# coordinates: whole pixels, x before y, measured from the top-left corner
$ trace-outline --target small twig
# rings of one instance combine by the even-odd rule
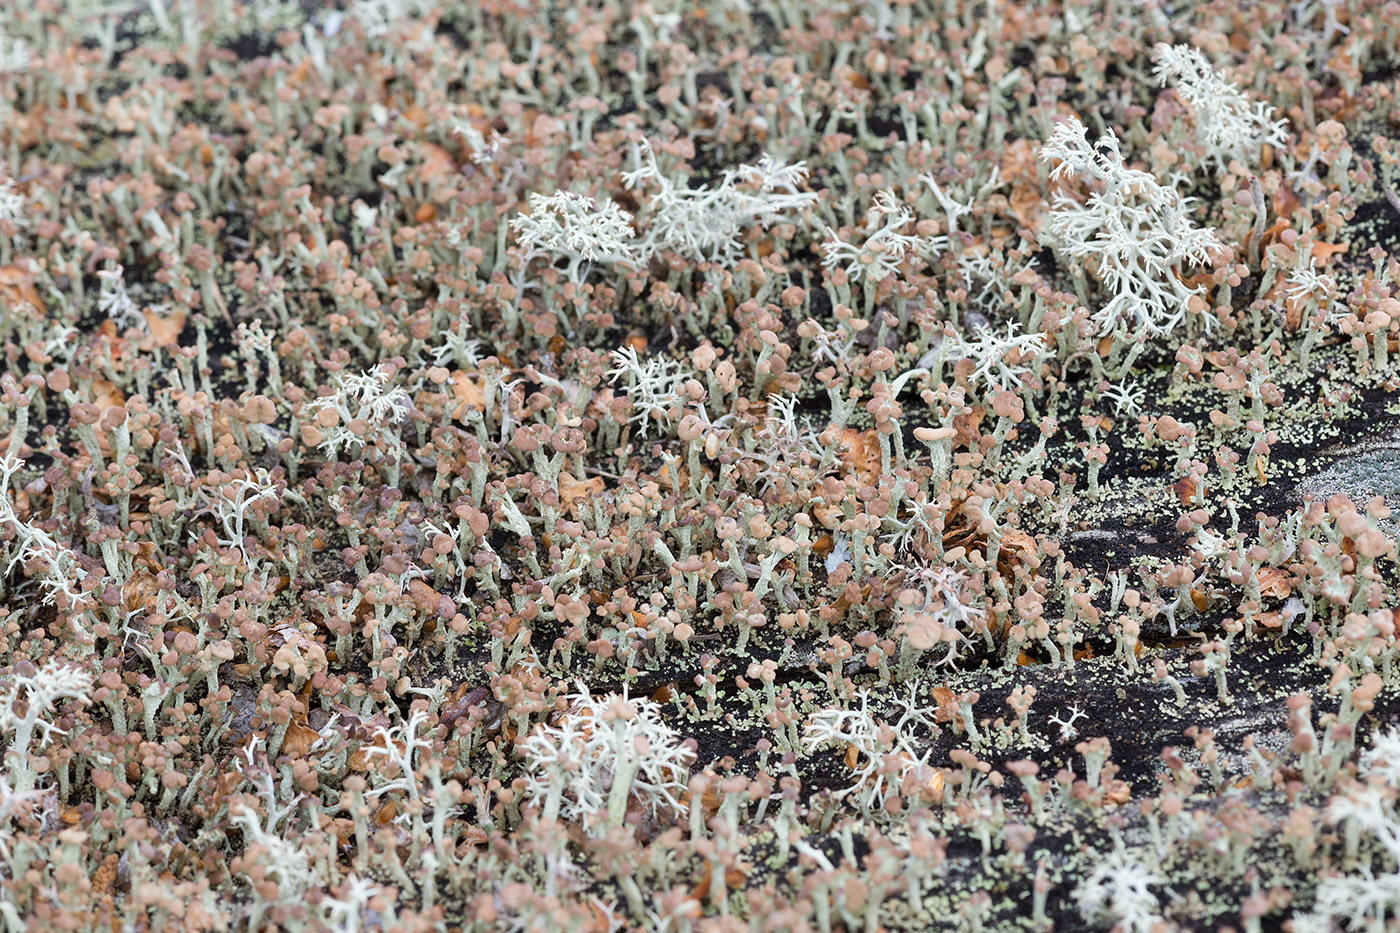
[[[1256,213],[1254,226],[1249,243],[1249,261],[1251,266],[1257,266],[1259,262],[1259,248],[1266,229],[1266,221],[1267,209],[1261,185],[1257,176],[1251,174],[1250,183],[1250,189]]]
[[[1080,358],[1088,359],[1089,355],[1088,352],[1080,350],[1072,354],[1065,359],[1062,364],[1060,378],[1060,382],[1064,383],[1067,372],[1071,363]]]
[[[1383,192],[1387,201],[1396,212],[1400,215],[1400,198],[1394,186],[1390,184],[1383,185]]]

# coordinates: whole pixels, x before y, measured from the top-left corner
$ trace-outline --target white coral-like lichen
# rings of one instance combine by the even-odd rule
[[[1004,335],[990,326],[984,326],[971,340],[961,339],[961,354],[976,364],[969,377],[969,382],[980,383],[987,391],[1016,389],[1026,376],[1033,373],[1038,363],[1049,355],[1045,337],[1040,333],[1020,334],[1015,321],[1007,321]]]
[[[1150,886],[1161,884],[1162,880],[1141,862],[1124,853],[1116,852],[1100,862],[1073,892],[1076,905],[1085,921],[1126,933],[1151,933],[1164,923],[1157,896],[1150,890]]]
[[[917,787],[927,786],[934,770],[927,764],[931,749],[918,754],[913,729],[916,725],[933,730],[936,708],[919,706],[917,699],[922,687],[917,682],[910,685],[908,699],[895,703],[901,714],[890,723],[876,717],[870,708],[870,692],[864,688],[857,692],[859,705],[849,708],[832,707],[818,710],[807,719],[803,739],[804,751],[810,754],[824,747],[834,747],[853,754],[855,763],[851,765],[852,783],[835,794],[838,798],[852,796],[860,807],[869,813],[879,813],[888,801]]]
[[[395,429],[398,421],[411,409],[411,400],[404,388],[391,385],[391,379],[383,369],[377,369],[357,374],[342,372],[336,376],[333,393],[311,401],[313,413],[334,412],[333,424],[322,429],[321,446],[328,456],[335,457],[342,449],[351,450],[361,447],[370,440],[378,440],[394,453],[404,446]],[[361,424],[366,430],[356,433]]]
[[[1273,107],[1263,103],[1252,104],[1242,91],[1217,73],[1200,50],[1188,45],[1169,45],[1162,43],[1154,49],[1155,74],[1162,85],[1172,84],[1177,94],[1192,111],[1198,140],[1206,148],[1207,160],[1223,170],[1233,158],[1249,164],[1257,161],[1262,145],[1281,146],[1287,141],[1286,123],[1272,119]]]
[[[796,190],[808,175],[804,163],[787,165],[764,155],[756,165],[744,165],[724,171],[718,185],[689,188],[678,184],[660,169],[650,146],[644,142],[634,147],[635,170],[622,175],[628,189],[637,189],[645,183],[654,184],[657,189],[647,202],[644,213],[645,227],[637,249],[644,262],[667,250],[692,261],[728,262],[739,257],[739,238],[745,229],[757,224],[765,228],[792,212],[799,211],[816,202],[816,194]]]
[[[0,731],[16,733],[14,747],[26,746],[35,727],[41,732],[40,745],[44,745],[56,734],[60,735],[64,732],[41,717],[54,710],[61,699],[71,699],[86,703],[94,680],[90,673],[58,661],[48,661],[33,674],[14,674],[6,700],[0,703]],[[16,714],[14,708],[18,701],[23,701],[24,714]]]
[[[94,681],[91,674],[77,667],[51,659],[35,671],[30,665],[30,672],[18,670],[11,673],[8,688],[0,696],[0,735],[13,735],[3,759],[17,791],[26,792],[34,788],[36,775],[30,766],[28,756],[37,733],[37,748],[43,748],[57,735],[66,733],[49,719],[64,699],[87,704]]]
[[[901,615],[907,622],[938,633],[936,642],[946,645],[946,653],[934,662],[935,666],[953,666],[961,656],[959,646],[970,641],[972,635],[985,627],[986,611],[971,598],[967,574],[946,565],[923,566],[891,564],[891,570],[905,573],[910,589],[919,594],[911,604],[904,605]],[[928,534],[939,533],[929,526]],[[934,641],[927,633],[924,638]]]
[[[119,331],[133,327],[144,331],[147,327],[147,322],[136,303],[130,296],[125,283],[122,265],[117,265],[115,269],[97,271],[100,284],[97,307],[100,312],[117,324]]]
[[[27,199],[17,188],[12,178],[6,178],[0,185],[0,219],[6,220],[18,227],[28,226],[28,219],[23,215],[27,204]],[[0,44],[0,74],[4,71],[4,46]],[[0,43],[4,42],[0,35]]]
[[[1044,239],[1068,262],[1084,265],[1101,284],[1109,298],[1092,316],[1102,333],[1132,330],[1149,336],[1173,331],[1185,321],[1191,299],[1201,291],[1183,283],[1180,273],[1184,266],[1206,264],[1222,246],[1212,231],[1196,227],[1190,218],[1190,200],[1146,172],[1126,167],[1116,136],[1110,132],[1091,145],[1079,120],[1071,118],[1059,124],[1041,151],[1041,159],[1058,162],[1051,178],[1081,177],[1091,190],[1082,202],[1064,191],[1057,192],[1045,224]],[[1213,319],[1203,314],[1204,327]]]
[[[89,573],[80,563],[71,549],[61,544],[36,523],[23,521],[15,508],[9,490],[12,478],[26,462],[15,456],[0,457],[0,528],[9,527],[14,529],[17,546],[10,553],[10,559],[3,569],[6,574],[13,571],[16,566],[28,564],[32,561],[43,568],[38,582],[44,593],[44,601],[50,603],[62,600],[64,605],[70,605],[80,597],[80,585]]]
[[[630,798],[654,817],[664,810],[679,814],[686,812],[683,797],[694,753],[678,732],[663,720],[660,706],[652,700],[630,697],[625,693],[594,697],[582,683],[570,699],[570,708],[557,723],[539,725],[519,746],[526,765],[527,798],[542,802],[542,815],[548,819],[578,820],[591,828],[621,825]]]
[[[569,191],[559,191],[552,195],[533,193],[529,196],[529,213],[517,216],[510,222],[519,242],[530,254],[543,254],[568,260],[565,276],[576,283],[582,282],[593,263],[610,263],[629,262],[634,260],[632,216],[610,200],[600,204],[592,198]]]
[[[854,282],[865,281],[876,282],[897,273],[904,262],[912,256],[934,252],[946,246],[947,238],[942,236],[928,237],[906,233],[903,229],[913,221],[914,213],[890,189],[877,194],[868,214],[867,235],[860,245],[843,241],[834,230],[827,229],[828,240],[821,245],[824,265],[829,272],[839,268]]]
[[[1327,810],[1328,821],[1343,826],[1349,845],[1359,845],[1363,836],[1372,838],[1386,855],[1370,865],[1362,865],[1356,874],[1323,877],[1317,889],[1315,903],[1311,912],[1293,918],[1294,930],[1332,930],[1339,922],[1348,930],[1383,929],[1387,918],[1400,913],[1400,814],[1397,810],[1397,796],[1400,792],[1400,730],[1393,729],[1377,736],[1358,760],[1358,781],[1332,797]]]
[[[654,357],[642,362],[634,348],[629,346],[613,351],[612,356],[615,367],[607,373],[612,384],[625,377],[626,386],[623,390],[633,405],[633,414],[629,420],[641,425],[640,433],[644,438],[648,433],[653,419],[668,425],[672,419],[669,412],[680,400],[680,391],[683,385],[693,374],[678,361],[663,357]]]

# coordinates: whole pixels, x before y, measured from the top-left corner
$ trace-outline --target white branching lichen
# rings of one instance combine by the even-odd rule
[[[1207,264],[1223,247],[1212,231],[1197,228],[1190,218],[1190,200],[1146,172],[1126,167],[1116,135],[1109,133],[1091,145],[1079,120],[1071,118],[1059,123],[1041,151],[1041,160],[1058,162],[1050,176],[1055,179],[1081,178],[1090,188],[1082,201],[1063,190],[1056,193],[1045,226],[1045,240],[1073,263],[1084,263],[1102,286],[1107,299],[1093,314],[1102,333],[1135,330],[1151,335],[1171,333],[1186,321],[1191,300],[1202,292],[1183,283],[1180,273],[1185,266]],[[1210,328],[1212,318],[1202,313],[1203,326]]]
[[[580,821],[594,832],[621,824],[630,799],[655,817],[664,811],[685,815],[684,795],[693,754],[675,730],[663,721],[659,706],[650,700],[628,697],[626,693],[595,697],[580,683],[578,692],[569,697],[570,707],[558,725],[541,725],[520,745],[526,766],[528,790],[532,799],[540,801],[544,818]]]
[[[1238,159],[1248,165],[1257,165],[1262,145],[1281,146],[1287,141],[1286,121],[1272,119],[1274,107],[1262,102],[1252,104],[1241,90],[1218,73],[1200,50],[1188,45],[1159,44],[1154,50],[1155,74],[1162,85],[1170,84],[1191,109],[1196,125],[1197,139],[1206,149],[1206,161],[1219,170],[1225,170],[1232,159]]]

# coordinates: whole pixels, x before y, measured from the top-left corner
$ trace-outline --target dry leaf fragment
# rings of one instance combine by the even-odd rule
[[[558,489],[560,500],[567,512],[574,518],[581,505],[586,507],[591,499],[602,494],[605,488],[604,480],[600,477],[590,477],[586,479],[579,479],[566,472],[561,471],[558,482]]]
[[[1273,567],[1264,567],[1256,573],[1261,597],[1283,599],[1290,595],[1292,587],[1290,576],[1285,570]]]
[[[164,348],[176,345],[186,322],[186,311],[177,308],[163,315],[148,307],[142,312],[147,324],[148,336],[139,343],[140,350],[148,351],[158,347]]]
[[[970,411],[954,415],[953,426],[957,433],[954,439],[953,446],[975,449],[980,445],[981,434],[979,428],[985,414],[985,408],[979,405],[973,407]]]
[[[1349,249],[1349,242],[1337,243],[1313,242],[1312,255],[1318,260],[1319,264],[1324,264],[1332,255],[1344,253]]]
[[[844,428],[838,444],[838,455],[841,463],[857,476],[863,485],[876,485],[880,474],[881,455],[878,436],[872,428],[862,432],[851,428]]]
[[[111,894],[114,890],[117,877],[120,857],[114,853],[109,853],[95,872],[92,881],[94,894],[98,896],[105,896]]]
[[[935,722],[953,722],[959,715],[957,695],[951,688],[944,686],[938,686],[931,689],[931,695],[937,704]]]
[[[346,768],[352,771],[368,771],[375,758],[382,758],[382,751],[387,749],[383,734],[376,734],[372,740],[361,744],[347,759]],[[381,751],[371,751],[376,748]]]
[[[691,892],[691,897],[698,901],[703,901],[708,898],[711,884],[711,872],[710,863],[707,859],[701,866],[697,874],[698,880]]]
[[[1001,535],[1001,548],[1004,555],[1013,560],[1034,567],[1039,566],[1039,561],[1035,539],[1028,533],[1019,529],[1004,529]]]
[[[1190,505],[1195,501],[1196,497],[1198,482],[1194,477],[1188,476],[1172,484],[1171,489],[1182,505]]]
[[[27,304],[41,314],[44,310],[44,305],[35,285],[33,277],[25,268],[15,265],[0,267],[0,303],[9,309],[15,310],[17,306]]]
[[[453,393],[459,404],[452,416],[459,419],[463,418],[468,409],[475,409],[479,411],[484,411],[486,402],[484,382],[478,374],[469,374],[461,370],[456,370],[452,376]]]
[[[450,618],[456,613],[456,607],[451,599],[437,591],[425,581],[419,578],[412,578],[406,588],[410,599],[417,610],[426,614]]]
[[[101,378],[94,378],[92,382],[92,403],[104,412],[111,407],[121,407],[125,405],[125,397],[112,382]],[[105,435],[99,433],[100,437]]]
[[[134,574],[123,583],[121,588],[123,603],[128,612],[133,612],[148,608],[159,589],[156,579],[150,572],[141,571]]]
[[[449,177],[456,172],[457,167],[454,158],[445,148],[430,142],[420,143],[420,151],[423,161],[418,171],[419,181],[430,184]]]
[[[1126,782],[1118,779],[1111,779],[1104,782],[1104,794],[1103,799],[1105,803],[1114,806],[1120,806],[1129,803],[1131,799],[1131,792]]]
[[[302,722],[293,721],[289,726],[284,738],[281,748],[282,753],[295,758],[304,757],[320,738],[320,734]]]

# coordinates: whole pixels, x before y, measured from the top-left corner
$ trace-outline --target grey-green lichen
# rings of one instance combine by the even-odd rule
[[[1211,5],[929,2],[362,0],[341,3],[48,0],[0,8],[0,918],[5,929],[662,931],[1380,929],[1400,918],[1395,523],[1400,274],[1394,3]]]

